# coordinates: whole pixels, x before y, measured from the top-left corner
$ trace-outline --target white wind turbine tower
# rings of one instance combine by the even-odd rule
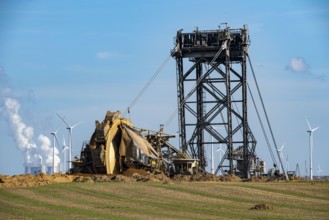
[[[214,157],[213,142],[213,136],[211,136],[211,174],[214,174],[214,170],[215,172],[214,167]],[[213,130],[214,128],[214,130],[218,128],[216,127],[212,127]]]
[[[222,158],[222,152],[224,156],[225,153],[223,149],[222,150],[222,145],[220,144],[216,151],[219,152],[219,157],[220,163]],[[221,172],[220,169],[219,172]]]
[[[72,167],[72,162],[71,164],[72,160],[72,129],[81,123],[82,123],[82,121],[72,126],[71,126],[65,121],[63,117],[61,117],[57,112],[57,114],[61,119],[67,126],[67,128],[69,132],[69,155],[68,170],[70,171]]]
[[[323,171],[322,170],[320,167],[320,164],[318,164],[317,175],[318,173],[318,179],[321,179],[320,176]]]
[[[309,130],[306,131],[309,133],[309,145],[310,167],[310,180],[313,180],[313,174],[312,165],[312,161],[313,157],[312,159],[313,147],[313,132],[317,130],[320,127],[317,127],[312,129],[310,124],[308,120],[307,121],[307,117],[306,120],[309,127]]]
[[[284,161],[284,157],[282,151],[284,147],[284,143],[279,150],[278,148],[277,151],[280,156],[281,160],[279,161]],[[279,168],[280,174],[282,172],[283,168],[283,164],[281,164]]]
[[[305,179],[307,179],[308,174],[307,161],[305,159]]]
[[[63,145],[61,151],[62,161],[63,159],[62,167],[62,171],[65,173],[67,170],[66,163],[68,163],[66,152],[69,148],[66,145],[65,138],[63,134]]]
[[[51,132],[51,134],[53,137],[53,173],[55,173],[55,154],[56,142],[58,147],[59,147],[59,145],[57,137],[57,130],[53,132]]]
[[[214,174],[214,158],[213,143],[213,137],[211,137],[211,174]]]
[[[286,160],[286,172],[288,172],[290,168],[289,166],[289,162],[288,155],[287,153]]]

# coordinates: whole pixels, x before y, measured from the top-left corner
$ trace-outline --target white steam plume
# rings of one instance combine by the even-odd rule
[[[53,164],[53,148],[51,145],[51,143],[48,137],[42,134],[40,134],[38,138],[38,139],[40,143],[40,147],[42,152],[47,156],[46,159],[45,163],[50,166],[54,165]],[[55,172],[59,171],[58,168],[59,162],[60,164],[59,152],[57,148],[54,149],[55,161]]]
[[[27,126],[23,121],[21,116],[19,112],[21,106],[18,100],[10,97],[11,90],[8,88],[4,88],[0,90],[0,100],[2,103],[0,108],[0,112],[8,122],[11,129],[14,135],[15,141],[17,143],[18,149],[22,151],[24,155],[25,164],[32,166],[40,166],[40,156],[46,160],[42,161],[48,166],[53,166],[53,147],[51,146],[51,142],[48,137],[42,134],[39,135],[38,140],[40,144],[39,148],[33,140],[34,132],[33,127]],[[55,167],[54,172],[58,172],[59,162],[60,164],[59,151],[55,147]],[[6,76],[4,70],[0,68],[0,78],[1,84]]]

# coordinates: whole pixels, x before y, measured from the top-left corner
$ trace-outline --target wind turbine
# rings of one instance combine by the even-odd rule
[[[51,134],[53,137],[53,173],[55,173],[55,153],[56,143],[57,141],[57,146],[59,146],[59,145],[57,137],[57,130],[53,132],[51,132]]]
[[[62,162],[63,160],[62,167],[62,171],[65,173],[67,171],[66,164],[68,162],[67,160],[66,151],[70,148],[66,146],[65,138],[63,134],[63,145],[61,150]]]
[[[213,137],[211,137],[211,174],[214,174],[214,158],[213,143]]]
[[[297,162],[296,166],[296,170],[295,170],[297,178],[298,177],[300,177],[301,176],[300,171],[299,165]]]
[[[286,160],[286,172],[288,172],[290,168],[289,166],[289,162],[288,155],[287,153]]]
[[[213,137],[211,134],[211,172],[213,175],[215,170],[214,169],[214,157],[213,142]],[[215,127],[211,126],[212,129],[216,131],[217,127]]]
[[[223,149],[222,150],[222,146],[220,143],[219,146],[216,151],[217,152],[219,152],[219,157],[220,163],[222,158],[222,152],[224,156],[225,153]]]
[[[306,180],[308,175],[306,174],[308,174],[307,161],[305,159],[305,178]]]
[[[284,143],[279,150],[278,148],[277,151],[280,157],[279,160],[280,158],[280,163],[284,158],[282,151],[284,147]],[[283,169],[283,165],[282,162],[279,168],[280,173],[281,173]]]
[[[321,179],[320,176],[323,171],[321,170],[320,165],[319,163],[318,165],[317,173],[318,175],[318,179]]]
[[[78,123],[72,126],[71,126],[66,122],[62,116],[57,113],[57,114],[60,118],[67,126],[67,127],[69,134],[69,160],[68,164],[69,162],[69,168],[68,166],[69,171],[71,170],[72,166],[71,162],[72,160],[72,129],[81,123],[83,122],[81,121]]]
[[[308,118],[305,118],[307,123],[309,127],[309,130],[306,131],[309,133],[309,145],[310,167],[310,180],[313,180],[313,174],[312,165],[312,161],[313,145],[313,132],[317,130],[319,127],[314,128],[312,129],[310,124],[308,120],[306,119]]]

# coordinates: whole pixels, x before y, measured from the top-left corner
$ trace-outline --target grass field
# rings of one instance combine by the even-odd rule
[[[0,219],[329,219],[329,181],[313,182],[236,182],[232,183],[214,182],[186,182],[170,184],[133,182],[73,183],[57,184],[28,188],[12,188],[0,190]],[[256,204],[266,204],[274,208],[267,210],[249,210]]]

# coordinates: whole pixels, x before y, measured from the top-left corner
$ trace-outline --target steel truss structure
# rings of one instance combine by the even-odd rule
[[[190,33],[183,33],[181,30],[177,32],[175,49],[171,51],[171,54],[176,60],[179,130],[181,151],[189,153],[194,158],[198,158],[201,169],[205,170],[207,163],[206,151],[209,151],[211,145],[215,145],[224,149],[224,153],[216,169],[216,174],[220,171],[223,173],[235,174],[246,178],[255,171],[256,159],[255,153],[256,141],[248,125],[247,104],[247,72],[246,61],[249,42],[248,30],[246,24],[240,29],[232,29],[228,28],[208,31],[201,31],[197,29]]]

